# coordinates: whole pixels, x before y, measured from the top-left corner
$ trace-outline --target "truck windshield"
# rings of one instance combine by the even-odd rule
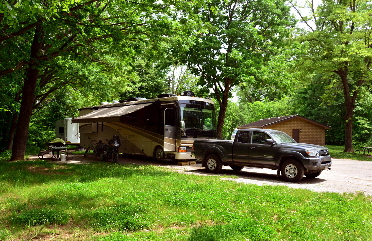
[[[278,143],[296,143],[296,142],[292,137],[287,134],[283,132],[271,132],[270,135],[275,142]]]
[[[190,137],[194,138],[199,137],[215,137],[214,112],[214,105],[206,102],[198,101],[185,101],[181,103],[180,107],[181,120],[181,124],[183,131],[183,137]]]

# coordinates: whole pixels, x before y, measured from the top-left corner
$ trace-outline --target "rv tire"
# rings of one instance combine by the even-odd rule
[[[156,146],[156,148],[154,150],[153,157],[156,161],[160,161],[160,160],[164,159],[164,151],[162,147],[160,146]]]

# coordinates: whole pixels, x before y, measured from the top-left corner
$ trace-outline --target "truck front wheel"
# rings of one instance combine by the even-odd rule
[[[284,162],[281,167],[281,171],[283,179],[287,181],[296,182],[300,181],[303,177],[304,173],[304,169],[302,165],[297,161],[291,159]]]
[[[222,168],[222,164],[220,159],[218,155],[214,154],[211,154],[210,156],[209,154],[205,160],[205,167],[208,172],[219,173]]]

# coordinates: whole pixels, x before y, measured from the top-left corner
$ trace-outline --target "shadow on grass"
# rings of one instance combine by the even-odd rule
[[[58,181],[63,182],[91,182],[103,178],[116,178],[125,179],[134,175],[157,176],[166,176],[170,174],[168,172],[159,170],[152,166],[142,166],[126,164],[120,164],[100,162],[94,162],[87,164],[68,164],[38,160],[36,161],[2,162],[0,166],[0,182],[5,182],[11,185],[24,186],[28,186],[36,184],[44,184],[50,182],[54,182]]]
[[[19,197],[7,198],[8,208],[8,214],[2,218],[9,224],[21,227],[48,224],[54,224],[58,225],[71,222],[89,226],[97,230],[110,230],[131,231],[143,229],[149,225],[144,218],[147,207],[139,204],[129,204],[125,195],[122,191],[123,187],[132,181],[126,181],[133,176],[153,177],[166,176],[173,174],[171,172],[163,171],[153,166],[126,165],[109,163],[65,164],[43,161],[3,162],[0,166],[0,181],[5,187],[0,189],[0,193],[10,191],[13,187],[22,188],[31,188],[29,193],[20,193]]]

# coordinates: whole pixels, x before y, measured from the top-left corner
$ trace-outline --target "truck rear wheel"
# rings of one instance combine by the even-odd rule
[[[205,160],[205,167],[208,172],[218,173],[222,169],[222,165],[221,160],[218,155],[214,154],[209,154]]]
[[[295,160],[291,159],[284,162],[281,167],[281,171],[283,179],[287,181],[296,182],[300,181],[303,177],[304,173],[304,169],[302,165],[302,164]]]

